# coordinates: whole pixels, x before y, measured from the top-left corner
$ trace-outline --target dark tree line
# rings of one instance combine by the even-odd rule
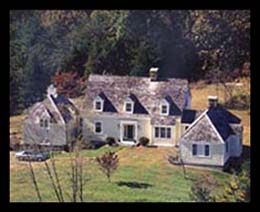
[[[202,79],[209,71],[217,69],[223,72],[230,72],[244,63],[250,61],[250,11],[239,10],[229,11],[223,11],[159,10],[140,10],[136,11],[120,10],[111,11],[99,10],[64,11],[30,11],[26,10],[20,11],[10,11],[10,114],[17,114],[36,101],[43,99],[45,91],[56,71],[62,72],[75,71],[81,76],[87,76],[91,73],[125,75],[145,76],[151,66],[160,66],[160,75],[171,77],[183,77],[191,79]]]

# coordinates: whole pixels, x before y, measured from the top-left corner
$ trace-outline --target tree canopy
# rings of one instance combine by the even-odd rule
[[[125,75],[145,76],[152,65],[160,68],[159,74],[166,77],[178,77],[192,79],[202,79],[209,71],[217,69],[223,72],[232,72],[235,68],[240,67],[246,62],[250,62],[250,11],[246,10],[128,10],[65,10],[45,10],[16,10],[10,12],[10,110],[11,114],[19,113],[25,108],[35,102],[44,98],[45,91],[56,71],[63,72],[73,71],[82,76],[87,76],[91,73]]]

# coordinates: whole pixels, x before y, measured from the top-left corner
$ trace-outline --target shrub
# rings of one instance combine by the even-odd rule
[[[149,142],[149,139],[146,137],[141,137],[139,140],[139,142],[137,146],[147,146]]]
[[[89,142],[85,142],[84,145],[83,149],[96,149],[96,147],[93,141],[87,141]]]
[[[217,195],[213,198],[215,198],[215,201],[222,202],[250,202],[250,172],[244,171],[243,171],[238,174],[233,174],[231,177],[230,181],[227,182],[223,190],[222,194]]]
[[[96,160],[98,163],[102,172],[105,174],[108,180],[108,182],[111,182],[110,178],[113,172],[117,169],[119,160],[117,154],[116,156],[115,152],[106,152],[106,153],[101,156],[102,157],[97,157]]]
[[[107,136],[106,141],[109,146],[118,146],[118,145],[114,137],[108,137]]]
[[[213,198],[212,193],[217,184],[216,180],[213,177],[213,176],[206,174],[205,174],[200,177],[199,177],[194,181],[192,185],[191,190],[190,196],[193,201],[200,202],[207,202],[214,201],[214,196]]]

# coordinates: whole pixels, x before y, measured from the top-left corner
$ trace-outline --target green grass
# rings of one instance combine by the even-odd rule
[[[217,193],[223,191],[223,184],[229,181],[230,175],[226,173],[218,171],[210,171],[194,169],[187,169],[187,179],[184,178],[181,168],[167,164],[166,156],[175,151],[170,148],[141,148],[119,147],[109,147],[105,146],[96,150],[85,150],[81,152],[85,162],[84,170],[86,179],[86,184],[84,188],[84,199],[88,202],[177,202],[190,201],[189,193],[191,187],[192,181],[202,174],[208,173],[214,176],[219,185],[214,192]],[[26,163],[16,161],[12,152],[10,158],[10,202],[37,202],[38,200],[30,176],[28,167]],[[116,151],[119,156],[119,168],[112,177],[112,182],[108,184],[107,180],[95,162],[94,158],[108,151]],[[39,185],[43,201],[53,202],[57,200],[52,188],[46,172],[43,163],[34,163],[33,165]],[[207,106],[207,96],[216,94],[214,85],[205,85],[199,88],[198,83],[191,84],[192,100],[192,108],[197,109],[205,109]],[[62,182],[62,186],[65,192],[64,196],[66,201],[70,200],[67,194],[71,191],[68,173],[70,171],[69,162],[69,153],[55,155],[58,172]],[[240,111],[232,110],[237,115],[241,117],[244,128],[244,136],[243,143],[250,146],[250,115],[249,111]],[[10,117],[10,132],[16,132],[21,136],[23,115],[19,116]],[[243,165],[243,169],[249,169],[250,161]],[[223,92],[219,93],[220,100],[223,100]]]
[[[219,171],[213,171],[194,169],[187,169],[187,179],[184,178],[181,168],[169,164],[165,159],[165,155],[168,150],[163,148],[157,149],[122,147],[103,147],[97,150],[84,150],[82,153],[85,162],[84,171],[86,183],[84,187],[84,199],[88,202],[169,202],[190,201],[189,192],[193,180],[202,174],[209,173],[213,175],[220,184],[216,191],[222,190],[222,183],[229,181],[230,175]],[[30,177],[29,170],[25,162],[16,162],[17,164],[10,168],[10,202],[37,202],[38,200]],[[106,178],[101,171],[93,158],[100,155],[109,150],[117,151],[119,158],[119,167],[112,177],[112,182],[108,183]],[[34,168],[43,200],[48,202],[57,201],[56,197],[52,188],[46,172],[43,163],[33,163]],[[56,161],[58,173],[61,178],[63,190],[66,191],[65,198],[66,202],[70,200],[68,194],[71,190],[69,176],[68,174],[70,170],[69,153],[56,155]],[[155,157],[157,162],[148,163],[146,159],[151,157]],[[138,160],[145,163],[143,167],[134,162]]]

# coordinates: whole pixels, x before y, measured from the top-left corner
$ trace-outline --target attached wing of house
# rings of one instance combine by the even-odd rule
[[[228,161],[232,157],[237,157],[241,155],[242,149],[242,129],[241,120],[221,106],[217,105],[217,106],[209,108],[199,115],[197,119],[193,119],[196,117],[196,111],[192,111],[186,112],[185,116],[182,117],[182,121],[187,123],[191,123],[183,134],[180,141],[180,146],[181,158],[185,164],[194,165],[224,167]]]
[[[64,96],[60,95],[56,95],[48,94],[46,99],[44,101],[36,103],[30,110],[27,118],[24,123],[23,132],[23,144],[32,145],[30,144],[42,145],[63,146],[68,144],[73,138],[73,134],[75,130],[76,124],[76,119],[78,112],[76,108],[70,100]]]

